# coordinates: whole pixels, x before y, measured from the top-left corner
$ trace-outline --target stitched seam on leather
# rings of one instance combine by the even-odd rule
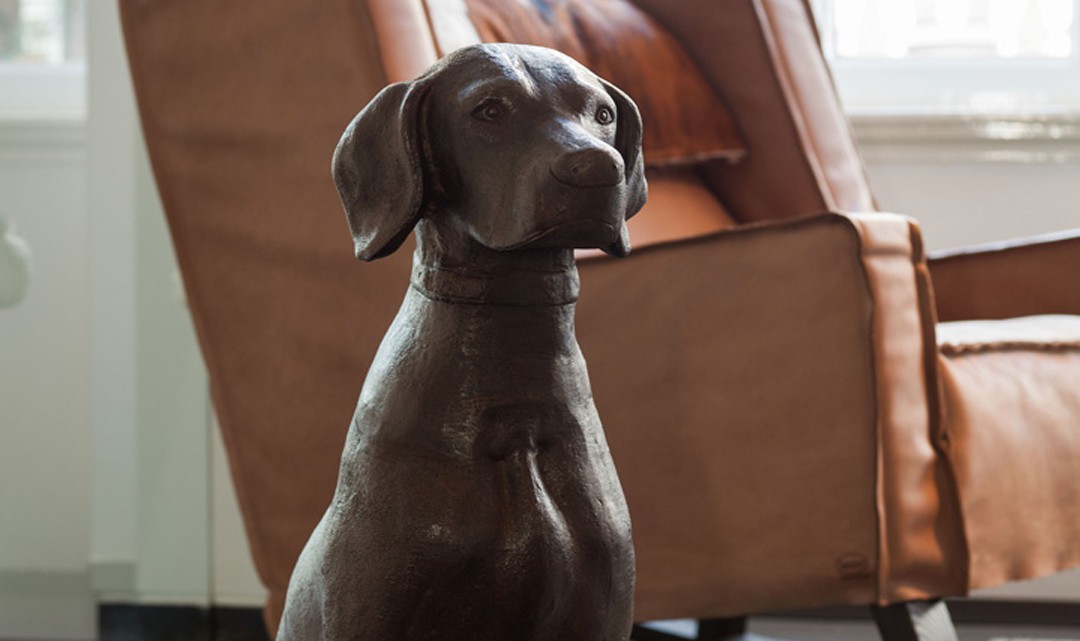
[[[777,62],[775,78],[779,87],[789,104],[793,104],[796,108],[785,109],[791,120],[803,153],[801,155],[814,178],[821,196],[823,207],[827,209],[837,209],[835,196],[831,191],[831,187],[825,179],[818,158],[817,151],[808,134],[803,112],[803,105],[796,91],[792,87],[790,71],[787,58],[776,36],[773,17],[765,2],[760,0],[754,0],[755,11],[759,17],[758,21],[766,47]]]
[[[376,3],[368,3],[368,12],[372,20],[380,58],[389,81],[402,81],[411,80],[439,58],[438,46],[434,39],[430,23],[427,19],[427,10],[423,0],[382,0]],[[402,69],[408,62],[408,55],[417,56],[423,48],[423,43],[415,43],[408,48],[409,54],[400,53],[401,41],[408,38],[413,34],[387,33],[390,26],[384,23],[395,23],[394,17],[408,10],[408,5],[419,5],[420,10],[424,13],[427,36],[434,59],[422,61],[418,69]]]
[[[882,258],[893,257],[897,256],[906,258],[911,256],[911,250],[908,248],[894,246],[890,247],[882,247],[865,250],[863,256],[867,257]],[[912,261],[916,263],[918,261]]]
[[[867,244],[862,223],[855,219],[843,217],[855,237],[857,266],[864,284],[869,309],[866,320],[869,324],[868,336],[869,340],[868,349],[872,382],[874,422],[874,438],[875,483],[874,494],[876,557],[874,564],[876,575],[874,576],[875,602],[884,604],[885,586],[890,564],[887,536],[887,517],[885,505],[885,486],[884,427],[881,398],[879,368],[879,355],[877,349],[878,329],[876,323],[878,312],[873,279],[867,259],[874,255]]]
[[[792,117],[808,164],[826,200],[825,206],[830,209],[841,209],[835,187],[823,168],[821,160],[824,156],[812,129],[806,125],[805,118],[806,108],[800,92],[795,87],[791,79],[793,75],[788,64],[788,57],[782,45],[778,46],[774,44],[770,49],[783,52],[782,61],[783,78],[779,78],[782,90],[789,98],[793,98],[798,108],[798,115]],[[878,209],[876,199],[870,189],[865,165],[859,161],[858,171],[862,179],[866,194],[874,211]],[[809,4],[804,0],[801,4],[813,31],[820,52],[820,36]],[[852,142],[855,153],[859,152],[849,120],[844,116],[844,127]],[[774,30],[773,13],[766,7],[770,30]],[[830,80],[828,89],[836,96],[836,89],[831,74],[827,73]],[[776,43],[782,39],[773,37]]]
[[[1080,341],[1067,341],[1045,342],[1017,340],[1019,341],[1000,341],[968,344],[960,343],[944,343],[939,346],[942,354],[948,357],[954,357],[974,355],[989,353],[998,353],[1018,351],[1030,351],[1048,353],[1062,353],[1076,351],[1080,351]]]
[[[909,226],[922,318],[924,359],[931,445],[935,451],[937,459],[935,465],[945,478],[939,494],[938,513],[942,520],[953,519],[959,529],[958,540],[944,540],[941,545],[943,568],[941,579],[949,590],[957,594],[965,593],[970,581],[970,551],[966,520],[963,512],[952,449],[952,440],[945,392],[942,380],[938,356],[937,329],[938,320],[936,299],[920,227],[916,221],[910,219]],[[954,568],[958,573],[959,586],[953,583]],[[952,553],[959,556],[952,559]]]
[[[422,0],[420,4],[423,10],[426,24],[428,28],[428,31],[431,36],[432,44],[436,53],[439,58],[443,57],[446,53],[442,49],[432,16],[432,10],[429,4],[428,0]]]

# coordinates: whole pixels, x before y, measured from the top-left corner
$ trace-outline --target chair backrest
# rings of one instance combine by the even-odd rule
[[[148,148],[187,289],[187,298],[211,376],[212,390],[256,566],[271,594],[267,621],[276,622],[294,561],[333,491],[339,454],[363,375],[401,299],[410,264],[408,247],[381,261],[360,268],[353,262],[350,239],[327,166],[338,137],[355,112],[388,82],[416,77],[450,47],[477,39],[464,0],[275,0],[256,4],[202,0],[169,3],[121,0],[128,52]],[[679,41],[729,109],[748,152],[737,164],[722,160],[676,170],[670,194],[658,192],[657,201],[676,211],[693,201],[699,214],[678,228],[678,235],[690,235],[724,226],[721,202],[742,222],[791,217],[828,209],[870,209],[873,205],[855,148],[820,54],[810,16],[802,0],[634,0]]]
[[[807,0],[732,0],[700,1],[634,0],[669,29],[689,51],[714,86],[718,87],[739,125],[748,153],[742,161],[733,165],[713,163],[703,167],[710,186],[738,220],[746,222],[791,218],[827,210],[872,211],[876,208],[856,145],[823,57],[813,18]]]
[[[806,0],[632,0],[681,43],[735,118],[747,155],[736,163],[714,162],[697,165],[717,197],[740,223],[797,217],[829,210],[872,211],[876,208],[856,145],[823,57],[812,14]],[[395,80],[411,79],[443,53],[484,39],[472,21],[476,17],[475,0],[369,0],[388,77]]]
[[[330,173],[331,154],[347,122],[387,81],[366,6],[354,0],[277,0],[257,3],[198,0],[177,3],[124,0],[121,5],[129,59],[148,149],[182,273],[189,307],[209,371],[212,393],[256,568],[271,597],[267,620],[275,625],[294,561],[333,493],[341,448],[360,386],[381,338],[401,301],[411,265],[408,248],[362,268],[353,257],[352,241]]]

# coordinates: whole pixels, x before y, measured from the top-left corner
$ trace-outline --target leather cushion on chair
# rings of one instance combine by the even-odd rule
[[[679,42],[651,18],[627,0],[425,0],[438,49],[443,53],[476,42],[508,42],[546,46],[566,53],[625,91],[638,104],[645,126],[643,132],[644,159],[648,165],[684,164],[713,159],[739,160],[746,151],[742,139],[723,102]]]
[[[1080,394],[1080,316],[1027,316],[1008,320],[951,322],[938,324],[947,441],[955,469],[971,557],[969,582],[972,589],[1041,576],[1080,564]]]
[[[693,238],[736,226],[736,222],[703,182],[692,167],[672,167],[647,170],[649,193],[647,202],[639,214],[628,221],[632,247],[636,249],[673,240]]]
[[[695,170],[689,167],[648,168],[649,197],[643,209],[627,222],[632,250],[636,251],[648,246],[697,237],[734,227],[735,221],[702,181]],[[578,259],[594,259],[606,260],[611,258],[600,249],[580,249],[575,252]]]

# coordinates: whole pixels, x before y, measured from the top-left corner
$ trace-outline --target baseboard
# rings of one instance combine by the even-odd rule
[[[197,607],[123,604],[101,605],[99,611],[100,641],[269,641],[261,609],[249,607]],[[958,599],[947,602],[954,622],[958,624],[1033,625],[1072,627],[1080,626],[1080,602],[1049,602],[978,599]],[[767,617],[842,620],[870,619],[869,607],[844,606],[768,614]]]
[[[128,560],[118,560],[108,561],[101,560],[90,562],[90,574],[91,586],[100,601],[119,602],[134,601],[137,593],[136,586],[136,565],[134,561]]]
[[[107,604],[99,607],[99,641],[270,641],[263,620],[261,609],[251,608],[172,606],[133,604]]]
[[[966,599],[947,599],[948,608],[954,623],[959,624],[1016,625],[1036,625],[1070,627],[1080,627],[1080,602],[1057,602],[1028,600]],[[853,606],[841,606],[774,613],[769,617],[844,620],[871,619],[869,607]]]
[[[24,639],[45,638],[57,640],[88,640],[95,638],[95,602],[88,573],[76,571],[36,571],[2,570],[0,574],[0,639]]]

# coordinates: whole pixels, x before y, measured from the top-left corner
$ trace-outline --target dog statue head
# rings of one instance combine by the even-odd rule
[[[350,123],[334,152],[333,176],[346,211],[358,259],[371,260],[388,255],[398,248],[421,218],[443,225],[491,250],[597,248],[623,257],[631,250],[625,221],[644,205],[647,189],[641,152],[641,120],[636,105],[621,91],[570,58],[549,48],[484,43],[452,52],[414,81],[392,84],[381,91]]]

